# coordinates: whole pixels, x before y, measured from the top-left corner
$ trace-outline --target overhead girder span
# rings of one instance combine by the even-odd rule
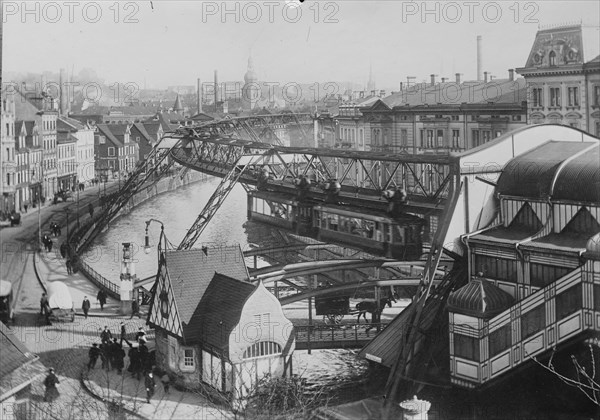
[[[330,259],[324,260],[304,262],[285,264],[260,268],[253,271],[252,277],[259,278],[265,275],[274,273],[289,272],[310,268],[323,267],[321,268],[335,267],[339,269],[360,268],[365,268],[374,267],[378,268],[397,267],[424,267],[426,262],[421,260],[415,261],[404,261],[384,259]]]
[[[188,128],[181,128],[181,132],[193,146],[187,145],[188,154],[174,151],[173,156],[180,163],[196,170],[223,176],[234,159],[253,149],[271,149],[270,158],[262,164],[268,165],[272,178],[268,183],[294,189],[293,179],[303,175],[310,176],[313,182],[312,193],[322,192],[315,186],[335,178],[341,183],[341,197],[372,199],[381,201],[381,192],[391,187],[402,187],[407,191],[412,207],[421,208],[427,211],[443,208],[443,202],[448,194],[449,175],[457,164],[458,160],[448,155],[406,155],[396,156],[375,152],[361,152],[311,148],[285,147],[247,140],[235,139],[210,138]],[[240,181],[255,184],[255,179],[243,177]]]
[[[374,280],[366,282],[348,284],[323,288],[319,288],[310,290],[280,298],[280,304],[285,305],[313,297],[318,297],[339,294],[343,292],[375,287],[385,287],[394,286],[398,287],[403,286],[418,286],[422,279],[419,277],[406,277],[408,278]],[[437,285],[438,280],[436,280]]]
[[[272,282],[302,276],[306,276],[340,270],[347,270],[374,267],[378,268],[397,267],[409,267],[411,266],[416,267],[425,265],[423,261],[410,262],[404,261],[359,260],[327,260],[325,261],[319,261],[288,264],[284,266],[270,267],[254,271],[250,276],[250,281],[255,281]],[[435,274],[444,275],[443,271]]]

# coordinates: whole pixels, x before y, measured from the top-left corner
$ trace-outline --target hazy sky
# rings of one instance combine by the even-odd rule
[[[331,80],[366,83],[371,64],[378,88],[395,88],[409,76],[417,76],[417,81],[428,79],[431,73],[453,78],[456,72],[463,73],[466,80],[476,77],[476,35],[483,35],[484,69],[499,77],[506,77],[508,68],[524,66],[539,25],[582,21],[584,25],[585,59],[590,61],[598,53],[600,1],[546,1],[528,2],[496,1],[419,2],[347,0],[332,2],[306,0],[300,7],[300,17],[293,1],[277,2],[123,1],[71,2],[67,1],[26,3],[27,13],[21,1],[4,1],[3,5],[3,67],[5,71],[39,72],[46,70],[93,68],[102,77],[110,81],[147,83],[148,87],[165,87],[169,85],[193,85],[199,76],[203,81],[212,80],[212,71],[218,68],[220,80],[241,80],[246,70],[248,56],[251,50],[256,72],[261,80],[277,82],[323,82]]]

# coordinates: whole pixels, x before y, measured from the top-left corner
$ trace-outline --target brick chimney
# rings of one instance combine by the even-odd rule
[[[508,70],[509,74],[509,79],[510,81],[514,81],[514,69],[510,69]]]
[[[456,83],[459,84],[461,83],[461,73],[457,73],[455,74],[456,78]]]
[[[434,86],[435,84],[435,76],[436,76],[435,74],[431,74],[430,76],[431,80],[431,86]]]
[[[442,77],[441,79],[441,83],[446,83],[446,82],[448,79],[449,78]]]
[[[484,73],[484,83],[487,83],[488,81],[488,73],[486,70]]]

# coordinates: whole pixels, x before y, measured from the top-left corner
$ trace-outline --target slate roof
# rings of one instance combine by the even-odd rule
[[[160,126],[161,128],[161,123],[157,121],[156,122],[152,121],[146,121],[142,123],[144,128],[147,133],[153,140],[157,140],[157,136]],[[164,127],[163,130],[164,132]]]
[[[115,136],[111,131],[112,125],[104,124],[97,124],[96,127],[98,128],[99,134],[100,134],[104,135],[107,139],[108,140],[116,146],[119,147],[123,147],[123,143],[118,139]]]
[[[495,79],[486,83],[482,81],[466,81],[460,84],[451,82],[421,85],[416,85],[381,99],[384,104],[390,108],[408,106],[412,107],[425,106],[445,106],[452,105],[459,106],[465,103],[469,105],[508,104],[520,105],[526,98],[527,90],[525,78],[518,78],[512,81],[508,79]],[[376,105],[378,100],[361,105],[367,109]],[[514,89],[516,83],[519,89]]]
[[[83,130],[87,128],[79,121],[75,119],[67,117],[59,117],[57,120],[57,130],[65,130],[74,131]]]
[[[222,351],[225,356],[229,356],[228,342],[230,333],[240,320],[242,310],[247,299],[257,287],[253,284],[228,277],[221,274],[215,273],[196,309],[190,321],[188,328],[184,328],[184,335],[187,341],[200,341],[204,344]]]
[[[13,394],[17,390],[36,379],[41,374],[43,374],[46,369],[37,356],[31,353],[23,343],[18,340],[13,332],[1,322],[0,325],[0,347],[1,351],[0,376],[0,401]]]
[[[146,139],[146,141],[151,142],[153,138],[153,136],[152,138],[146,129],[145,124],[146,123],[134,123],[132,127],[132,131],[137,130],[142,137]]]
[[[196,249],[172,251],[166,251],[166,264],[169,277],[183,330],[183,335],[186,341],[193,338],[198,338],[198,332],[195,326],[190,325],[193,317],[197,310],[199,304],[216,272],[231,278],[246,281],[249,276],[240,246],[230,246],[232,247],[209,248],[206,255],[201,249]]]

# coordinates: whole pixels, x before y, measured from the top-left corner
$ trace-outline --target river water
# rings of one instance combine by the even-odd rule
[[[98,272],[115,283],[119,283],[120,263],[123,241],[132,243],[138,279],[157,275],[157,251],[156,247],[160,234],[160,224],[151,224],[149,230],[150,243],[154,246],[148,255],[143,251],[145,231],[145,221],[151,218],[160,220],[164,225],[164,231],[167,238],[175,247],[179,244],[218,185],[220,180],[209,177],[207,181],[198,182],[176,190],[159,195],[136,207],[128,214],[119,218],[111,224],[110,228],[98,237],[92,249],[86,257],[86,261]],[[294,358],[294,372],[306,379],[313,388],[326,388],[331,402],[341,402],[364,397],[367,366],[366,362],[355,357],[356,352],[347,350],[313,350],[311,356],[305,351],[296,351]],[[282,245],[275,235],[270,235],[268,228],[247,221],[247,207],[246,194],[242,186],[236,185],[194,246],[221,246],[239,244],[243,250],[249,249],[251,243],[258,243],[262,246],[273,246]],[[290,320],[307,316],[306,304],[299,302],[283,308]]]

